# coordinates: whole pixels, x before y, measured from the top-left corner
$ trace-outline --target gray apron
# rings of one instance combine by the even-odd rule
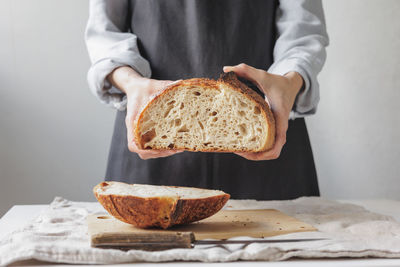
[[[267,70],[274,60],[272,54],[276,38],[275,19],[275,11],[279,2],[264,0],[137,0],[130,2],[128,21],[131,31],[138,36],[138,44],[141,55],[149,61],[152,69],[152,78],[173,80],[197,77],[217,78],[221,72],[224,65],[235,65],[243,62],[255,67]],[[184,152],[170,157],[144,160],[128,150],[125,121],[126,112],[117,112],[106,174],[106,180],[163,185],[189,186],[224,190],[236,199],[257,199],[262,200],[295,198],[301,196],[319,195],[317,179],[312,152],[304,119],[298,119],[289,122],[287,141],[278,159],[267,161],[250,161],[231,153],[218,153]],[[251,87],[262,95],[255,86]]]

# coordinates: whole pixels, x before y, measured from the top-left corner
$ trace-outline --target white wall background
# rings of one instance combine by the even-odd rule
[[[76,200],[94,200],[90,189],[103,179],[115,112],[104,107],[89,93],[86,82],[86,74],[89,62],[83,40],[83,34],[88,12],[88,2],[79,0],[0,0],[0,210],[0,216],[14,204],[48,203],[57,195]],[[400,96],[400,1],[356,0],[324,1],[329,34],[331,39],[326,66],[320,76],[321,90],[321,100],[318,114],[307,120],[316,161],[322,195],[329,198],[385,198],[400,199],[400,118],[399,114]]]
[[[400,1],[357,0],[323,1],[326,14],[328,32],[331,40],[326,64],[320,76],[321,100],[317,114],[307,120],[319,177],[321,191],[324,196],[332,198],[387,198],[400,199],[400,29]]]

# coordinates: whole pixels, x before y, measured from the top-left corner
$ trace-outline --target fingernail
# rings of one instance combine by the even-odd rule
[[[224,66],[223,69],[224,72],[226,72],[230,70],[231,68],[232,70],[232,66]]]
[[[181,81],[183,80],[181,79],[179,80],[177,80],[170,83],[168,83],[168,85],[172,85]]]

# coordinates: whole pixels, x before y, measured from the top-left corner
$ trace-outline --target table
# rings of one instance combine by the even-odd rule
[[[281,262],[264,262],[244,261],[225,263],[212,263],[212,265],[217,267],[254,266],[294,266],[298,267],[313,266],[400,266],[400,259],[368,259],[314,259],[310,260],[306,259],[293,259]],[[8,233],[23,226],[26,222],[38,215],[48,205],[15,205],[0,219],[0,239]],[[340,202],[356,204],[364,207],[370,211],[391,216],[400,222],[400,201],[380,199],[376,200],[339,200]],[[142,263],[128,264],[140,267],[181,266],[207,266],[211,263],[191,262],[170,262],[168,263]],[[25,261],[16,263],[10,266],[71,266],[71,265],[48,263],[32,260]],[[120,264],[114,266],[129,265],[127,264]],[[85,265],[72,265],[75,266],[87,266]]]

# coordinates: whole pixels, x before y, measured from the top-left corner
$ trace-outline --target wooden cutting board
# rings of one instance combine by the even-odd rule
[[[105,247],[112,244],[117,244],[121,247],[130,247],[141,248],[136,246],[141,244],[144,246],[156,240],[164,241],[176,247],[190,247],[190,243],[195,240],[214,239],[227,239],[239,236],[244,236],[261,238],[297,232],[316,231],[314,227],[274,209],[259,209],[257,210],[223,210],[212,216],[201,221],[186,225],[176,226],[169,229],[141,229],[125,223],[118,220],[109,215],[89,215],[87,219],[88,225],[88,230],[91,240],[92,246]]]

